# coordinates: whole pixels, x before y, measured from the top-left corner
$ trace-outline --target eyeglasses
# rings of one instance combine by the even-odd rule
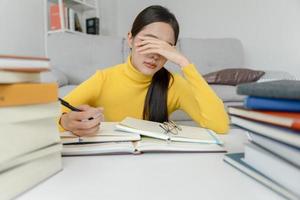
[[[164,129],[166,134],[171,133],[175,135],[178,135],[178,132],[182,130],[182,128],[173,121],[171,120],[168,122],[163,122],[163,123],[159,125],[162,129]]]

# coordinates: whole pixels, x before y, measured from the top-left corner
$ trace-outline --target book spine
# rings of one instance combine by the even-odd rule
[[[30,83],[26,84],[8,84],[0,85],[0,107],[3,106],[15,106],[19,105],[38,104],[56,102],[58,97],[58,87],[56,83]]]
[[[61,29],[60,17],[59,12],[59,5],[57,4],[54,4],[50,5],[50,29],[52,30],[56,30]]]
[[[75,13],[73,9],[69,8],[68,17],[69,26],[69,30],[74,31],[75,31]]]
[[[253,83],[249,84],[242,84],[237,86],[237,94],[243,95],[254,96],[271,98],[275,98],[292,99],[296,99],[300,100],[300,90],[297,91],[299,92],[295,92],[295,89],[292,88],[290,89],[283,85],[281,86],[273,86],[275,87],[267,86],[263,86],[258,84],[260,83]]]
[[[254,97],[250,96],[251,97],[247,97],[244,102],[244,106],[249,109],[268,110],[280,111],[284,111],[299,112],[300,110],[300,102],[299,100],[279,99],[275,99],[258,97]]]

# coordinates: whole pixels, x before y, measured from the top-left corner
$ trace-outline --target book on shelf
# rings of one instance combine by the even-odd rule
[[[79,17],[79,14],[75,12],[74,17],[75,27],[75,31],[82,32],[83,32],[83,31]]]
[[[15,84],[0,84],[0,107],[7,106],[27,105],[30,104],[38,104],[49,103],[57,101],[58,93],[58,87],[56,83],[19,83]]]
[[[197,127],[177,125],[173,123],[166,123],[168,124],[144,120],[132,118],[127,116],[123,121],[119,122],[116,126],[118,130],[141,135],[158,139],[181,142],[192,142],[206,144],[221,144],[223,143],[218,137],[216,133],[211,130],[203,128]]]
[[[33,187],[53,175],[62,170],[61,149],[61,145],[57,145],[46,149],[41,152],[34,152],[26,156],[30,161],[18,165],[0,172],[0,199],[12,199],[16,197],[20,194]],[[22,161],[25,161],[26,159],[21,157]]]
[[[258,97],[250,96],[244,99],[244,107],[248,109],[266,110],[281,111],[296,112],[300,112],[300,100],[286,99],[281,99]]]
[[[248,119],[252,120],[266,123],[284,127],[300,131],[300,112],[286,112],[270,111],[252,110],[241,107],[229,107],[228,110],[229,114],[239,116]]]
[[[86,19],[86,30],[87,34],[92,34],[99,35],[99,18],[97,17],[92,17],[94,18],[90,18]]]
[[[252,143],[250,143],[245,146],[244,160],[243,161],[258,171],[283,187],[289,190],[300,198],[300,168],[284,160],[270,152]]]
[[[252,121],[238,117],[234,116],[231,116],[231,123],[238,126],[242,128],[258,134],[281,142],[292,146],[298,148],[300,148],[300,133],[296,131],[287,128],[279,127],[263,123]]]
[[[62,155],[65,156],[91,155],[121,154],[138,154],[150,152],[155,153],[153,152],[162,153],[188,153],[186,152],[193,153],[223,153],[227,151],[222,146],[215,144],[202,144],[198,143],[176,142],[164,141],[164,140],[142,137],[140,141],[128,142],[108,142],[92,143],[78,144],[64,145],[63,148]]]
[[[60,13],[59,4],[57,3],[51,3],[50,6],[49,10],[50,26],[50,30],[58,30],[62,28],[61,22],[60,19]]]
[[[257,134],[253,132],[248,132],[249,138],[250,141],[270,151],[274,154],[291,163],[295,165],[300,169],[300,147],[298,147],[298,148],[279,141]]]
[[[276,182],[272,180],[272,179],[265,175],[264,175],[243,161],[244,155],[244,153],[229,153],[231,154],[226,154],[224,158],[224,161],[237,169],[241,172],[245,174],[259,182],[285,198],[293,200],[299,200],[299,195],[295,194],[288,189],[284,187],[283,187]]]
[[[276,81],[263,82],[257,83],[258,82],[251,83],[241,84],[237,86],[237,93],[241,95],[255,96],[260,97],[275,98],[292,99],[296,99],[300,100],[300,81],[294,80],[278,80]]]
[[[17,55],[0,55],[0,69],[2,70],[6,70],[22,72],[29,72],[44,71],[48,71],[50,68],[50,61],[48,58],[44,57],[21,56]]]

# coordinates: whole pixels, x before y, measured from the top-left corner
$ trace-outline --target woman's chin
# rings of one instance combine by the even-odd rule
[[[147,75],[152,75],[157,71],[155,69],[151,69],[146,67],[144,67],[141,71],[142,74]]]

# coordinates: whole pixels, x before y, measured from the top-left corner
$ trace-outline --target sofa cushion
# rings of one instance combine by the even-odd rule
[[[227,68],[229,69],[225,69],[203,75],[203,76],[208,83],[211,84],[233,85],[235,86],[235,85],[243,83],[254,82],[256,81],[266,73],[263,71],[255,70],[244,68]]]
[[[236,88],[235,86],[223,85],[210,85],[215,92],[223,101],[224,102],[228,102],[243,101],[245,97],[236,93]]]
[[[240,40],[231,38],[213,39],[204,39],[184,38],[179,39],[179,44],[181,52],[189,58],[191,62],[195,64],[201,74],[205,74],[211,72],[227,68],[229,66],[232,68],[236,68],[244,66],[244,57],[243,48]]]
[[[123,53],[122,44],[123,38],[119,37],[100,36],[90,35],[81,35],[66,33],[58,33],[54,34],[50,34],[48,37],[48,55],[51,61],[52,66],[59,69],[66,74],[69,84],[78,84],[82,82],[92,75],[96,70],[122,63]]]

